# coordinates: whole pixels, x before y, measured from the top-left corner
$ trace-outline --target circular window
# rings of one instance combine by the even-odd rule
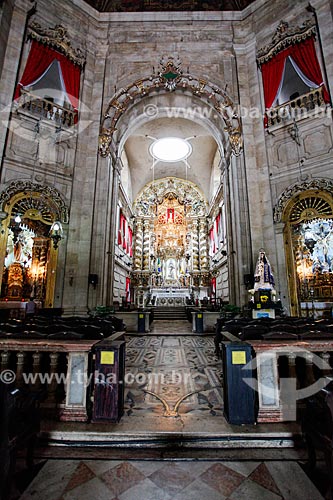
[[[186,159],[190,155],[192,151],[192,147],[189,142],[181,138],[171,137],[166,138],[158,139],[150,146],[150,153],[155,159],[166,162],[173,162],[180,161]]]

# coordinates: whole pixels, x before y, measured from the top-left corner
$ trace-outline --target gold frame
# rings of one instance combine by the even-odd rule
[[[292,234],[291,232],[292,226],[306,220],[311,220],[317,218],[325,219],[326,218],[332,218],[333,215],[333,206],[332,195],[325,191],[312,189],[304,191],[291,198],[285,207],[281,219],[285,224],[283,231],[287,272],[288,285],[290,300],[290,312],[292,316],[300,316],[300,302],[298,294],[295,258],[292,243]],[[311,214],[305,210],[297,221],[290,221],[290,216],[295,205],[301,200],[310,197],[321,198],[331,206],[332,215],[324,215],[311,209],[312,213]]]
[[[16,193],[5,205],[4,210],[8,215],[2,222],[1,236],[0,241],[0,257],[2,264],[0,267],[0,283],[2,283],[3,275],[3,264],[7,247],[8,231],[11,219],[11,216],[14,205],[20,200],[27,198],[40,198],[41,192],[35,191],[30,193],[20,192]],[[52,308],[54,303],[55,288],[58,253],[58,249],[55,249],[51,243],[48,258],[46,281],[46,285],[44,307],[48,308]],[[34,217],[30,217],[34,220],[38,220],[51,227],[52,223],[43,219],[42,217],[38,216]],[[49,210],[53,210],[51,206]],[[56,219],[56,214],[53,215]]]

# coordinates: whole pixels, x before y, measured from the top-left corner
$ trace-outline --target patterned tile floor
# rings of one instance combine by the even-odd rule
[[[150,415],[164,415],[175,410],[178,415],[197,414],[211,416],[222,416],[223,406],[221,369],[222,371],[221,361],[215,357],[213,336],[168,336],[152,334],[148,336],[135,336],[127,338],[126,351],[126,363],[127,383],[125,391],[125,413],[129,416],[139,416],[147,411]]]
[[[66,453],[55,460],[55,453],[46,462],[27,488],[28,481],[19,490],[22,500],[200,500],[204,499],[252,500],[315,500],[323,498],[295,459],[279,460],[278,452],[268,460],[261,456],[256,459],[255,449],[251,456],[240,448],[235,456],[235,461],[226,461],[225,454],[218,458],[204,459],[204,448],[196,460],[180,460],[177,454],[165,454],[160,457],[169,459],[139,459],[137,452],[129,449],[127,455],[120,460],[101,459],[102,454],[80,456],[81,460],[72,458]],[[223,417],[221,361],[215,358],[213,336],[195,336],[182,325],[181,333],[177,332],[177,322],[161,323],[156,330],[148,335],[128,335],[126,350],[126,372],[131,375],[125,387],[125,414],[119,424],[108,425],[107,432],[141,433],[148,429],[152,431],[190,432],[220,432],[224,427],[230,433],[235,432]],[[91,424],[58,424],[75,431],[91,431]],[[165,418],[168,411],[175,414],[178,418]],[[245,425],[241,431],[249,432]],[[92,428],[98,432],[99,426]],[[17,500],[19,496],[11,498]]]
[[[280,462],[275,461],[263,462],[248,461],[244,462],[178,461],[124,461],[90,460],[79,461],[67,460],[48,460],[22,496],[20,500],[169,500],[225,500],[319,500],[323,498],[297,462],[290,461]]]
[[[174,320],[170,321],[154,321],[151,326],[151,334],[156,335],[187,335],[192,334],[192,325],[190,322],[178,320]]]

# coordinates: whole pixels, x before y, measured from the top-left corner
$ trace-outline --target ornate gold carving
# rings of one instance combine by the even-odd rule
[[[23,272],[21,264],[15,261],[10,267],[8,271],[8,290],[7,297],[11,300],[20,300],[22,296],[23,284]]]
[[[316,28],[313,19],[309,19],[304,22],[302,26],[289,26],[289,23],[281,20],[272,38],[271,43],[258,50],[257,55],[257,61],[259,66],[264,63],[270,60],[274,55],[288,47],[297,43],[299,43],[315,35],[316,33]]]
[[[137,217],[157,214],[156,213],[157,205],[161,205],[165,199],[170,198],[170,196],[178,201],[180,205],[184,205],[184,212],[188,216],[205,216],[207,211],[207,204],[204,197],[195,184],[178,178],[168,177],[147,184],[135,200],[133,210]]]
[[[71,41],[67,35],[67,29],[60,25],[56,25],[55,28],[44,29],[38,22],[32,22],[28,28],[28,37],[36,41],[53,48],[62,53],[75,64],[83,68],[85,61],[85,56],[81,49],[79,48],[74,49],[71,45]]]
[[[63,223],[68,223],[69,217],[68,207],[65,204],[59,192],[55,188],[48,186],[37,184],[30,181],[25,181],[15,180],[3,191],[0,194],[0,206],[4,212],[8,204],[16,197],[13,207],[19,200],[23,205],[21,215],[24,210],[35,209],[39,211],[41,215],[52,211],[52,222],[46,222],[50,216],[47,216],[43,222],[47,223],[51,223],[55,220],[59,220]],[[32,201],[35,197],[37,201]]]
[[[160,70],[147,77],[137,80],[125,88],[121,88],[112,98],[103,117],[100,133],[99,148],[99,152],[102,157],[110,156],[111,143],[113,134],[116,129],[118,120],[122,115],[134,101],[157,91],[164,91],[187,90],[213,107],[220,115],[225,125],[225,130],[229,136],[231,152],[238,157],[242,152],[243,146],[241,121],[235,109],[234,104],[227,92],[206,80],[187,73],[182,72],[180,58],[163,58],[160,62]]]
[[[302,199],[296,202],[293,207],[290,213],[289,217],[290,223],[297,223],[302,220],[310,220],[319,217],[332,217],[333,215],[332,208],[329,203],[325,200],[320,196],[310,196]]]
[[[332,197],[333,193],[333,181],[329,179],[317,178],[318,179],[313,179],[301,183],[297,183],[287,188],[280,196],[274,208],[273,216],[275,224],[281,222],[283,217],[284,212],[289,202],[295,197],[306,191],[321,191],[328,192]]]

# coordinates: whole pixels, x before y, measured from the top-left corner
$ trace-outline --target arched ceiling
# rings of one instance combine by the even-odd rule
[[[186,165],[184,161],[170,163],[170,162],[155,161],[154,172],[153,171],[153,159],[149,151],[150,145],[154,142],[154,138],[158,139],[166,137],[179,137],[185,139],[189,138],[189,141],[192,147],[192,153],[188,158],[187,179],[195,183],[209,200],[209,195],[213,161],[217,151],[217,144],[210,132],[204,127],[198,123],[184,118],[169,118],[165,117],[149,121],[141,125],[130,134],[124,145],[124,151],[126,155],[131,175],[133,201],[146,184],[152,181],[154,174],[154,179],[159,179],[167,177],[175,177],[186,179]]]
[[[131,12],[154,11],[238,11],[242,10],[255,1],[253,0],[84,0],[90,5],[101,12]]]

